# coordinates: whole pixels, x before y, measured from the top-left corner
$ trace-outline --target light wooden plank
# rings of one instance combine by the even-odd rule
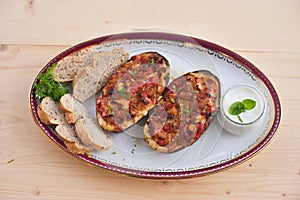
[[[62,46],[40,45],[20,45],[2,44],[0,47],[0,69],[3,70],[8,70],[14,68],[14,69],[23,68],[36,68],[36,72],[38,72],[38,69],[41,68],[49,61],[54,57],[60,53],[68,48],[70,46]]]
[[[5,19],[0,21],[0,43],[9,44],[38,44],[71,45],[81,41],[107,34],[128,31],[135,28],[153,28],[174,30],[176,32],[187,34],[210,40],[235,49],[246,50],[275,50],[281,52],[299,50],[300,40],[300,27],[299,2],[295,0],[287,1],[253,1],[241,4],[241,2],[236,0],[214,2],[193,0],[189,1],[175,1],[171,4],[167,1],[156,0],[151,2],[143,0],[115,1],[115,4],[108,1],[102,1],[92,0],[87,2],[83,0],[71,2],[67,0],[57,1],[29,1],[7,0],[0,3],[1,10],[0,14],[0,18]]]
[[[300,137],[299,133],[300,91],[300,71],[298,70],[300,61],[300,2],[296,0],[275,0],[242,2],[237,0],[219,1],[201,1],[195,0],[179,1],[155,0],[151,1],[137,0],[118,1],[78,0],[1,0],[0,5],[0,150],[0,199],[52,199],[134,199],[175,199],[231,199],[235,200],[262,199],[283,199],[300,200]],[[130,30],[135,28],[152,28],[169,30],[206,39],[224,46],[240,54],[257,66],[269,77],[279,94],[282,105],[282,117],[281,126],[269,145],[255,157],[240,165],[226,171],[205,177],[182,180],[147,180],[125,177],[100,169],[93,168],[66,155],[44,136],[34,124],[30,114],[27,101],[29,89],[33,79],[42,66],[59,53],[74,44],[96,37]]]

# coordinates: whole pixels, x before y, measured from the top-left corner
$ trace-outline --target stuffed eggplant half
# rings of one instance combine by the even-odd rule
[[[119,67],[112,75],[105,86],[103,88],[100,95],[96,101],[96,107],[98,122],[103,129],[114,132],[121,132],[125,129],[128,128],[136,123],[142,118],[147,115],[149,110],[155,106],[162,97],[162,95],[168,83],[170,75],[169,61],[157,52],[146,52],[131,57],[131,59]]]
[[[217,112],[219,105],[219,100],[220,90],[218,78],[210,72],[201,70],[203,71],[190,72],[173,80],[163,94],[163,98],[155,108],[153,112],[150,116],[144,128],[145,140],[147,144],[158,152],[169,153],[179,150],[191,145],[196,142],[208,127],[212,118]]]

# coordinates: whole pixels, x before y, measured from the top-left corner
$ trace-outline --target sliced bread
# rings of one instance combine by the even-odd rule
[[[66,122],[63,111],[59,109],[59,105],[57,102],[53,101],[51,97],[45,97],[40,103],[38,107],[38,115],[41,121],[46,124],[52,124],[56,125],[61,124],[66,124]]]
[[[90,156],[91,155],[90,150],[89,148],[84,145],[78,137],[76,131],[75,133],[75,129],[74,125],[66,124],[61,124],[57,126],[56,126],[55,130],[58,134],[64,141],[64,143],[69,151],[74,154],[82,154]]]
[[[64,142],[64,143],[69,151],[72,153],[78,155],[76,154],[81,154],[89,156],[91,155],[90,149],[86,147],[81,143],[75,142]]]
[[[75,129],[74,125],[65,124],[61,124],[56,126],[55,131],[59,134],[62,139],[64,139],[64,141],[69,142],[73,142],[78,141],[78,137],[76,131],[75,133]]]
[[[112,141],[111,137],[106,134],[95,122],[91,115],[89,114],[84,105],[74,98],[70,94],[66,94],[61,97],[60,102],[61,107],[65,112],[65,116],[69,124],[70,123],[75,124],[75,130],[79,138],[85,146],[86,146],[91,150],[103,150],[108,148],[112,145]]]
[[[55,76],[55,80],[59,82],[65,82],[72,81],[74,77],[77,73],[79,69],[91,63],[91,58],[96,52],[97,54],[97,50],[96,46],[90,46],[86,48],[85,48],[67,56],[58,62],[53,72]]]
[[[59,104],[53,100],[52,99],[51,97],[45,97],[40,103],[38,109],[38,115],[41,121],[46,124],[51,125],[56,125],[55,130],[58,135],[63,141],[70,152],[74,154],[81,154],[90,155],[90,151],[87,147],[83,145],[79,138],[77,136],[74,125],[68,124],[64,116],[64,112],[59,108]]]
[[[87,118],[92,119],[92,118],[84,106],[84,105],[74,98],[73,97],[71,94],[66,94],[62,96],[60,100],[60,106],[63,111],[65,111],[65,119],[66,119],[68,123],[75,123],[78,119],[83,118]]]
[[[93,95],[104,86],[108,79],[115,71],[119,66],[126,62],[129,58],[129,53],[122,48],[118,49],[115,49],[111,52],[104,52],[98,53],[92,56],[92,63],[91,63],[84,67],[79,69],[76,75],[73,80],[73,96],[80,101],[83,102]]]
[[[77,120],[75,124],[75,129],[78,135],[82,141],[89,149],[94,150],[103,150],[107,149],[112,145],[112,141],[111,137],[103,132],[101,128],[94,123],[94,121],[84,118],[80,118],[82,119]]]

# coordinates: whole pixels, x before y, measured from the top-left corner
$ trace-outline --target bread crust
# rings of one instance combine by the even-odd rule
[[[72,153],[78,155],[76,154],[88,155],[86,156],[91,156],[91,154],[90,150],[86,147],[76,142],[70,142],[64,141],[64,143],[69,151]]]
[[[49,115],[44,111],[46,110],[44,110],[39,106],[38,105],[38,109],[37,112],[38,110],[38,115],[40,119],[43,123],[48,125],[53,123],[50,122]]]
[[[38,107],[38,115],[41,121],[47,125],[52,124],[56,125],[61,124],[63,124],[67,121],[65,121],[63,112],[59,109],[58,104],[57,102],[53,101],[51,97],[45,97],[40,103]]]
[[[83,105],[70,94],[66,94],[61,97],[60,102],[60,106],[65,112],[65,116],[69,124],[75,124],[75,130],[80,140],[86,146],[91,150],[99,150],[97,151],[108,149],[112,145],[112,141],[111,137],[104,132],[100,127],[95,124],[94,120]],[[94,140],[90,138],[96,139]]]
[[[74,125],[67,124],[64,124],[56,126],[55,130],[58,134],[64,141],[64,143],[69,151],[74,154],[82,154],[90,156],[91,155],[90,150],[90,149],[86,147],[78,137],[76,131],[75,133],[75,129]]]
[[[74,125],[68,124],[64,116],[64,112],[60,109],[60,107],[58,103],[53,101],[51,97],[45,97],[40,103],[38,107],[38,115],[41,121],[46,124],[48,125],[52,125],[56,126],[55,130],[58,135],[63,141],[69,151],[74,154],[79,154],[90,155],[90,151],[87,147],[83,145],[80,139],[78,138],[76,133],[74,129]]]

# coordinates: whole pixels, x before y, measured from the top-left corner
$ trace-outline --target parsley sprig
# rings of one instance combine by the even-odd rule
[[[36,90],[35,94],[41,98],[45,98],[43,97],[49,96],[55,101],[59,101],[60,99],[60,97],[69,92],[68,90],[64,89],[60,83],[55,81],[54,79],[55,77],[53,73],[54,68],[56,67],[56,63],[55,63],[50,67],[49,67],[45,73],[40,74],[38,78],[39,80],[39,82],[34,84],[34,87]]]
[[[232,115],[236,115],[241,123],[242,121],[243,123],[243,121],[240,116],[240,114],[246,112],[246,110],[250,110],[254,109],[256,105],[256,101],[255,101],[251,99],[244,99],[242,102],[238,101],[233,103],[230,107],[229,110],[229,114]]]

